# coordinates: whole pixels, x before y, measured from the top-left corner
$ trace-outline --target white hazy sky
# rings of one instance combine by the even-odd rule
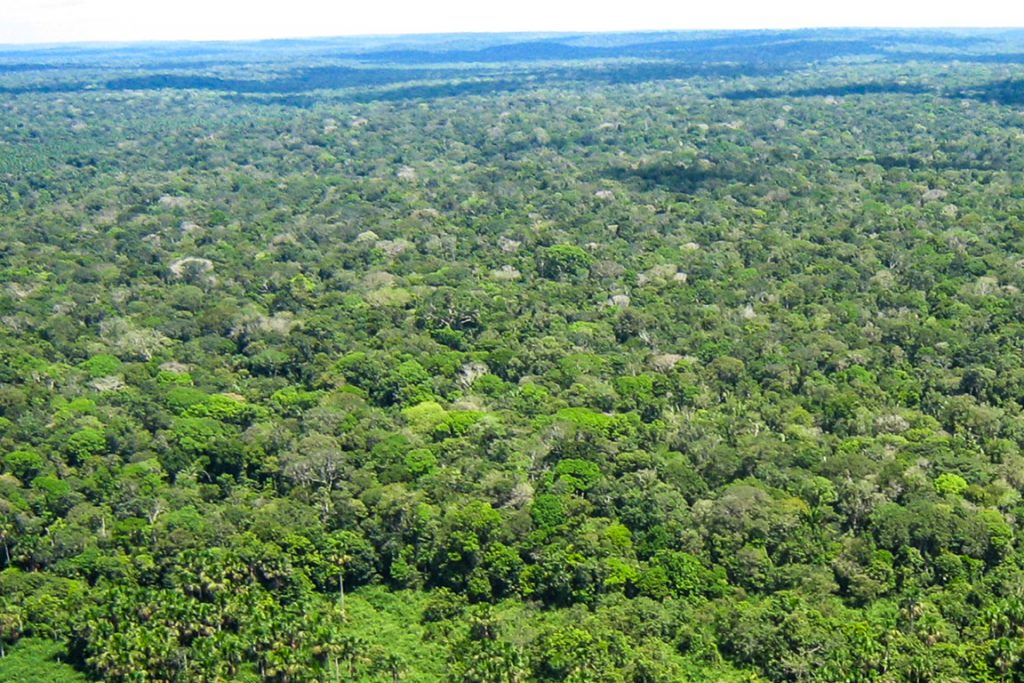
[[[1013,0],[745,0],[424,0],[135,0],[0,0],[0,44],[99,41],[183,40],[224,40],[377,34],[503,31],[592,31],[849,26],[896,27],[1024,27],[1024,4]]]

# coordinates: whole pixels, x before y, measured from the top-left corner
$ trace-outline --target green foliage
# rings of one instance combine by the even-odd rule
[[[962,477],[954,473],[943,473],[936,478],[934,482],[935,489],[939,494],[957,496],[963,494],[968,487],[967,481]]]
[[[79,366],[91,377],[95,378],[113,375],[120,371],[122,367],[122,361],[115,356],[108,354],[98,354],[79,364]]]
[[[316,405],[324,393],[317,391],[306,391],[296,386],[291,386],[284,389],[278,390],[271,395],[271,399],[280,409],[283,413],[298,415]]]
[[[571,458],[560,460],[555,469],[555,473],[560,481],[564,483],[574,492],[585,492],[594,486],[601,478],[601,472],[597,465],[592,462]]]
[[[242,398],[226,394],[216,394],[204,397],[201,401],[189,404],[182,413],[185,418],[199,418],[208,417],[219,421],[243,424],[250,422],[266,415],[266,409],[258,406],[249,405]]]
[[[25,482],[30,481],[42,472],[46,467],[46,462],[44,458],[37,453],[30,451],[18,450],[7,454],[3,459],[4,469]]]
[[[562,524],[566,521],[566,515],[564,503],[559,496],[551,494],[543,494],[536,496],[531,507],[531,515],[535,524],[540,528],[545,529],[550,529],[558,526]]]
[[[413,475],[417,477],[432,473],[436,468],[438,461],[435,455],[427,449],[421,448],[411,450],[405,455],[404,464]]]
[[[192,406],[201,404],[207,400],[208,396],[205,392],[188,386],[173,386],[166,393],[164,399],[168,407],[175,413],[181,415]]]
[[[652,558],[651,567],[663,569],[670,590],[676,597],[691,597],[695,596],[718,597],[727,593],[728,585],[724,572],[708,570],[700,558],[685,552],[661,550]]]
[[[545,278],[557,279],[567,275],[573,275],[584,271],[589,268],[593,260],[591,256],[578,246],[565,244],[559,244],[539,250],[537,258],[537,270]]]
[[[41,475],[34,478],[30,484],[35,493],[39,494],[42,511],[54,515],[65,514],[70,506],[69,502],[72,491],[70,484],[52,475]]]
[[[68,437],[64,444],[63,449],[73,463],[83,462],[91,456],[103,453],[107,447],[107,438],[101,429],[87,428],[75,432]]]
[[[186,372],[175,372],[164,370],[160,370],[155,378],[157,383],[161,385],[193,386],[193,379],[190,373]]]
[[[598,433],[604,432],[610,429],[613,423],[613,418],[607,415],[585,408],[565,408],[558,411],[555,416],[556,419],[570,423],[580,428],[592,430]]]
[[[67,663],[68,655],[62,643],[40,639],[30,638],[21,641],[7,652],[7,656],[0,658],[0,679],[8,683],[37,683],[42,680],[51,683],[86,683],[90,679]]]
[[[0,307],[0,680],[541,682],[1022,681],[1024,326],[1024,155],[1020,143],[1019,36],[1008,33],[770,33],[733,36],[641,35],[554,37],[538,47],[486,35],[452,45],[428,36],[387,50],[328,40],[283,45],[194,47],[180,64],[141,47],[128,60],[102,49],[0,55]]]
[[[402,415],[413,431],[422,434],[428,434],[434,432],[437,428],[446,423],[449,414],[441,405],[434,401],[426,401],[403,409]]]

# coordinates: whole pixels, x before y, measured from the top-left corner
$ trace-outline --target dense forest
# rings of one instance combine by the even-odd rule
[[[0,49],[0,681],[161,683],[395,681],[451,683],[987,682],[1024,680],[1024,32],[801,31],[732,33],[478,36]]]

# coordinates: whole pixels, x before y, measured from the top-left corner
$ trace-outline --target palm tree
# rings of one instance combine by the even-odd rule
[[[327,675],[332,677],[335,683],[339,683],[341,679],[340,668],[340,661],[345,654],[344,635],[340,628],[341,620],[336,621],[330,618],[323,618],[317,623],[315,633],[315,642],[311,649],[314,656],[318,658]]]
[[[15,643],[21,636],[24,624],[21,609],[17,606],[4,599],[0,598],[0,658],[6,657],[5,643]]]
[[[393,683],[398,683],[402,673],[405,669],[405,662],[400,656],[393,652],[385,652],[381,657],[375,660],[375,668],[381,672],[387,674]]]
[[[368,644],[362,637],[351,635],[344,635],[341,637],[340,648],[341,658],[347,662],[348,666],[348,673],[350,678],[355,678],[357,666],[367,659]]]
[[[333,537],[328,539],[329,545],[325,553],[325,558],[333,565],[337,567],[338,577],[338,604],[341,609],[343,619],[345,614],[344,607],[344,580],[345,570],[348,565],[353,559],[342,542]]]
[[[6,515],[0,518],[0,543],[3,547],[5,568],[11,566],[11,561],[9,541],[15,530],[13,521]]]
[[[448,679],[452,683],[520,683],[526,679],[528,671],[522,652],[515,645],[500,638],[499,625],[487,610],[472,619],[469,633],[464,639],[454,645],[452,649],[453,660]]]

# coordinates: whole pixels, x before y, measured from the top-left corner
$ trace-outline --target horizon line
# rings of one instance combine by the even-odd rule
[[[660,28],[617,30],[561,29],[492,31],[488,30],[438,31],[390,33],[365,33],[237,38],[154,38],[70,41],[48,41],[9,43],[0,41],[0,50],[17,49],[58,49],[65,48],[98,49],[186,44],[207,45],[256,44],[260,43],[370,39],[391,39],[460,36],[551,36],[658,34],[739,33],[792,33],[806,31],[862,31],[867,32],[886,31],[933,32],[1010,32],[1024,30],[1024,25],[1016,26],[889,26],[828,25],[816,26],[724,28]]]

